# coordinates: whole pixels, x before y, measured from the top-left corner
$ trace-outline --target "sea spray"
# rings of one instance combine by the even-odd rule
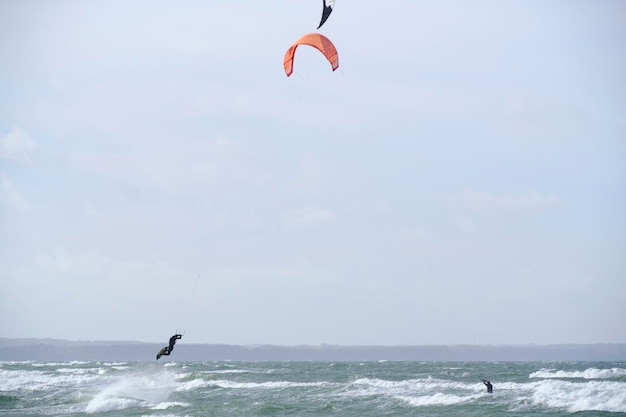
[[[405,416],[440,417],[455,415],[488,415],[494,417],[559,417],[572,413],[590,416],[620,416],[626,414],[626,363],[613,362],[340,362],[210,362],[160,363],[150,362],[60,362],[54,363],[0,362],[0,414],[4,417],[32,417],[46,415],[69,417],[82,415],[128,417],[134,416],[177,417],[208,415],[216,417],[237,416],[256,417],[271,415],[322,417],[401,417]],[[494,384],[494,394],[487,394],[478,374],[487,375]]]
[[[161,403],[166,402],[178,386],[176,374],[165,368],[150,367],[146,369],[134,370],[118,373],[110,383],[105,385],[87,404],[85,411],[89,413],[112,411],[140,407],[154,407]]]

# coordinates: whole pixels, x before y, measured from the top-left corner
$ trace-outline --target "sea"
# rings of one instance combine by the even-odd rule
[[[361,362],[109,362],[0,362],[0,416],[14,417],[39,416],[156,416],[164,417],[208,416],[297,416],[301,417],[334,416],[356,417],[407,416],[441,417],[460,416],[626,416],[626,362],[413,362],[391,361]],[[484,376],[492,382],[494,390],[490,395],[481,380]]]

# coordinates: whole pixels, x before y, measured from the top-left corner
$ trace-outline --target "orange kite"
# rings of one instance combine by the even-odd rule
[[[334,72],[338,67],[338,56],[336,48],[329,39],[322,35],[317,33],[309,33],[299,38],[287,51],[284,58],[284,68],[285,72],[288,77],[293,73],[293,62],[296,49],[299,45],[308,45],[317,49],[322,52],[331,65]]]

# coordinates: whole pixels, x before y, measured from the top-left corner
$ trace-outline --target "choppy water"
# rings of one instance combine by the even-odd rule
[[[122,362],[118,363],[84,362],[51,363],[29,362],[0,362],[0,416],[7,416],[260,416],[427,416],[561,416],[572,414],[579,416],[626,416],[626,362],[592,362],[521,363],[439,362],[187,362]],[[490,378],[494,385],[494,394],[488,394],[480,380],[480,374]]]

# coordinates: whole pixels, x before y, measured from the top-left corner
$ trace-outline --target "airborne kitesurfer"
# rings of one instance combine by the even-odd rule
[[[175,344],[177,340],[182,338],[182,334],[176,334],[169,338],[169,345],[162,348],[158,353],[156,357],[157,361],[161,356],[169,356],[173,350]]]

